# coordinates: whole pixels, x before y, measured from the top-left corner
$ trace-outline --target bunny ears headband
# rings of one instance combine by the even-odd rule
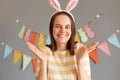
[[[67,5],[65,10],[62,10],[60,4],[58,0],[49,0],[50,5],[56,10],[58,11],[56,13],[60,11],[64,11],[70,14],[73,18],[74,19],[73,15],[69,12],[74,9],[76,6],[79,0],[69,0],[68,4]]]

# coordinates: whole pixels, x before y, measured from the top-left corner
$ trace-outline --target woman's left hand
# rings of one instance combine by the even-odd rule
[[[81,47],[79,49],[76,54],[76,57],[77,63],[81,62],[82,58],[86,57],[84,56],[86,55],[90,54],[88,53],[95,49],[98,44],[98,42],[94,42],[86,46],[84,45]]]

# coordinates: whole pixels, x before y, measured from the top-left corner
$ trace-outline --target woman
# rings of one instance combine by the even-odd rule
[[[45,46],[41,48],[41,46],[39,49],[30,43],[28,41],[27,44],[30,50],[31,50],[37,55],[40,60],[40,70],[37,76],[36,75],[36,80],[91,80],[90,70],[90,66],[88,53],[95,48],[98,43],[96,42],[93,43],[87,46],[84,45],[79,43],[74,42],[74,38],[76,33],[75,32],[75,25],[74,20],[72,16],[69,12],[65,11],[57,11],[52,17],[50,21],[50,26],[49,26],[51,41],[51,45]]]

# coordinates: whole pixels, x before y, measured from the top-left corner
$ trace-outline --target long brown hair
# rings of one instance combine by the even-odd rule
[[[71,36],[67,44],[67,48],[70,52],[71,55],[74,55],[75,54],[74,50],[74,46],[75,42],[74,44],[75,30],[75,24],[73,18],[69,13],[64,11],[60,11],[60,12],[55,13],[51,18],[49,26],[49,30],[51,39],[51,45],[49,45],[49,46],[53,52],[57,50],[57,48],[55,40],[53,36],[53,28],[54,22],[56,17],[60,15],[65,15],[69,17],[71,22],[71,33],[72,31]]]

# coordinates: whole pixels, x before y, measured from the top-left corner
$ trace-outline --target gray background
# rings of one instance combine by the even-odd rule
[[[22,52],[27,55],[34,56],[28,49],[25,44],[23,40],[19,39],[17,36],[21,26],[15,22],[17,18],[18,19],[24,24],[26,25],[35,31],[39,33],[41,33],[48,34],[48,30],[49,20],[51,15],[55,10],[49,5],[48,0],[0,0],[0,42],[2,41],[16,49]],[[96,34],[95,38],[89,40],[86,44],[91,43],[89,42],[97,41],[101,42],[105,40],[114,33],[115,33],[116,29],[120,28],[120,27],[118,27],[120,24],[120,0],[80,0],[76,8],[70,12],[74,15],[76,22],[76,28],[80,28],[96,15],[101,13],[105,13],[104,14],[101,18],[96,20],[91,24],[89,25],[95,33]],[[98,49],[97,48],[99,60],[99,64],[96,64],[90,59],[92,75],[92,80],[119,80],[120,78],[120,59],[120,49],[108,43],[111,54],[111,57],[108,56],[100,50]],[[9,55],[4,61],[2,58],[4,51],[4,46],[0,46],[0,80],[34,80],[35,76],[34,72],[33,74],[32,64],[31,64],[27,67],[25,71],[22,71],[22,59],[19,60],[17,64],[13,64],[13,54]],[[62,9],[65,9],[66,3],[67,5],[68,0],[60,0],[61,6],[62,4]],[[118,38],[120,41],[120,34],[118,34]]]

